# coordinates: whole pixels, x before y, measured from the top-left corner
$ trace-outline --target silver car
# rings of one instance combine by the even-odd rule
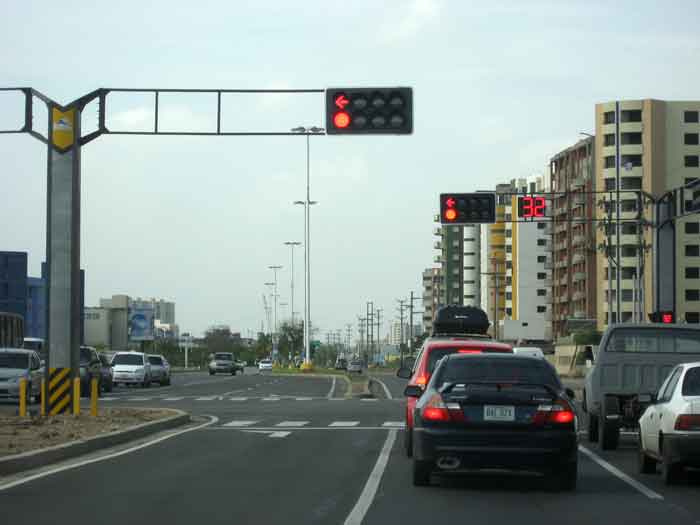
[[[113,381],[115,385],[120,384],[128,385],[130,384],[139,385],[146,389],[151,386],[151,366],[146,354],[138,352],[119,352],[114,355],[112,362],[113,368]]]
[[[148,359],[151,366],[151,380],[162,386],[169,386],[171,383],[170,365],[164,356],[160,355],[149,355]]]
[[[362,372],[363,364],[361,360],[354,359],[352,360],[351,360],[346,369],[348,373],[356,373],[361,374]]]
[[[32,350],[13,348],[0,348],[0,398],[14,398],[19,399],[20,387],[20,380],[23,378],[27,380],[27,402],[29,405],[32,401],[39,402],[41,394],[41,382],[44,376],[43,368],[38,353]]]

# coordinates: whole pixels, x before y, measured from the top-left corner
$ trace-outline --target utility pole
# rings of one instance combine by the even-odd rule
[[[414,296],[414,292],[411,292],[410,295],[409,318],[410,318],[409,333],[410,334],[409,339],[409,346],[410,354],[412,355],[414,350],[413,346],[414,336],[414,314],[419,312],[414,311],[414,300],[422,300],[422,297]]]
[[[365,335],[365,324],[368,319],[358,316],[358,328],[359,336],[358,351],[358,355],[361,356],[365,355],[366,353],[363,348]]]
[[[404,355],[404,312],[408,307],[406,304],[407,301],[404,299],[398,299],[399,305],[400,327],[400,362],[403,363]]]
[[[376,314],[376,342],[377,358],[379,358],[381,354],[381,339],[380,335],[381,323],[381,313],[383,310],[379,308],[375,310]]]
[[[346,324],[346,352],[349,353],[351,348],[352,330],[352,324]]]
[[[366,304],[366,332],[367,344],[366,346],[367,350],[367,354],[369,357],[372,353],[372,344],[373,324],[374,326],[373,319],[374,314],[373,309],[373,304],[370,300]],[[368,360],[366,364],[370,364]]]

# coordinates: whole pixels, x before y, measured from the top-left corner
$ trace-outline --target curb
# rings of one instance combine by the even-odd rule
[[[44,466],[49,464],[68,459],[142,438],[149,435],[181,426],[190,422],[190,415],[183,411],[175,409],[169,409],[178,414],[161,420],[144,423],[130,428],[64,444],[14,455],[0,459],[0,475],[7,475]]]

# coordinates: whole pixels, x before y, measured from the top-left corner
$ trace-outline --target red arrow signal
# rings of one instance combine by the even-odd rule
[[[339,109],[343,110],[348,105],[350,101],[346,98],[344,94],[339,94],[335,99],[335,104]]]
[[[452,208],[454,207],[456,202],[454,198],[451,197],[446,200],[446,204],[448,208]]]

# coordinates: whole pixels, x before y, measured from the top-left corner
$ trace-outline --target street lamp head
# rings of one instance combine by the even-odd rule
[[[290,246],[297,246],[302,244],[301,242],[297,241],[287,241],[283,244]]]
[[[306,128],[302,126],[297,126],[299,127],[292,128],[290,131],[294,133],[304,133],[306,132]]]
[[[294,201],[294,203],[292,204],[299,205],[305,205],[305,201]]]
[[[280,265],[272,265],[267,267],[270,269],[274,269],[272,270],[281,269],[284,267]]]
[[[313,126],[308,130],[311,131],[313,133],[321,133],[325,132],[325,128],[321,127]]]
[[[318,201],[309,201],[309,205],[313,205],[318,204]]]
[[[264,285],[270,286],[274,286],[276,284],[273,282],[265,282]]]

